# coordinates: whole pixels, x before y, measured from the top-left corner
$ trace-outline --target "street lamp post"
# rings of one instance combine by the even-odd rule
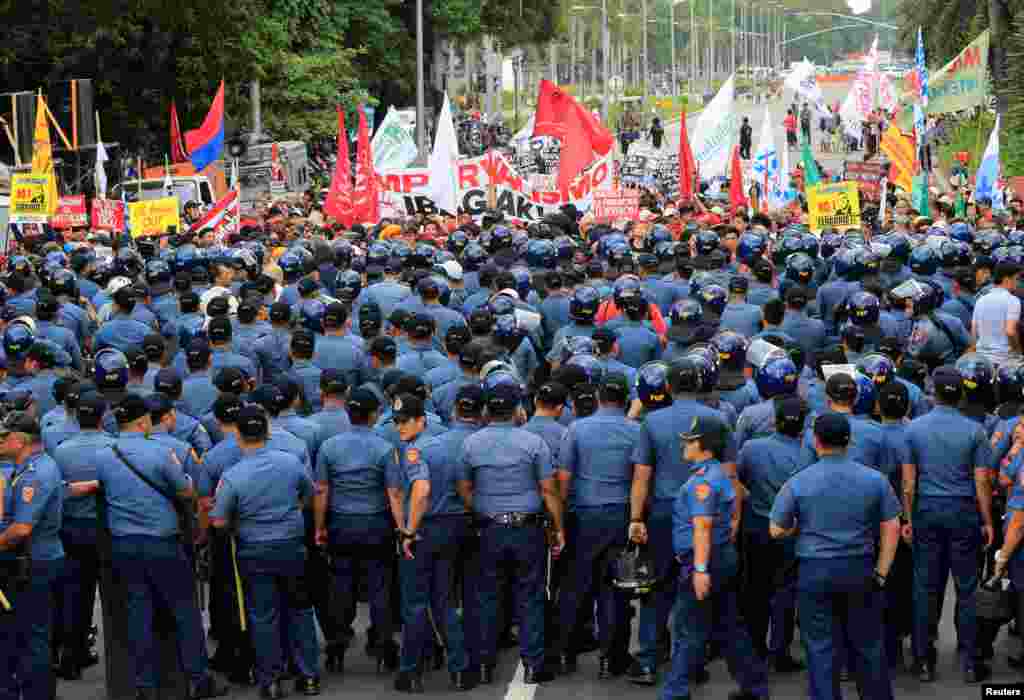
[[[710,94],[712,90],[712,81],[714,69],[714,38],[713,15],[713,7],[712,0],[708,0],[708,49],[706,94]]]
[[[670,74],[672,86],[671,89],[671,95],[674,97],[678,96],[676,66],[676,50],[674,8],[677,3],[678,5],[678,0],[673,0],[670,4],[670,33],[671,55],[671,69]]]
[[[607,11],[607,0],[602,0],[602,69],[602,122],[607,126],[609,117],[609,105],[608,82],[610,41]]]
[[[646,110],[648,94],[648,37],[647,0],[642,0],[642,49],[643,53],[642,66],[642,74],[641,78],[643,86],[643,107],[642,111]]]
[[[423,0],[416,0],[416,48],[417,52],[416,63],[416,137],[419,159],[422,164],[426,162],[425,110],[424,61],[424,55]]]

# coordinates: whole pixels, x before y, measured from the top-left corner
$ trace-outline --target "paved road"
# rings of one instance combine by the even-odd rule
[[[572,676],[539,686],[521,685],[521,671],[515,651],[509,650],[502,653],[494,685],[475,689],[460,696],[470,700],[562,700],[581,698],[600,700],[655,700],[656,689],[631,686],[625,679],[597,682],[597,652],[579,657],[579,671]],[[895,694],[898,699],[931,700],[938,698],[964,699],[982,697],[980,688],[962,685],[955,663],[952,601],[954,594],[951,587],[947,593],[941,633],[938,679],[934,684],[922,685],[909,675],[899,675],[894,679]],[[324,698],[353,698],[379,700],[395,700],[405,696],[393,690],[391,677],[377,677],[372,661],[362,653],[362,632],[367,624],[365,605],[360,607],[360,615],[356,625],[360,635],[346,660],[345,675],[328,675],[323,680]],[[102,664],[87,671],[83,680],[73,683],[61,682],[58,688],[59,700],[99,700],[105,696]],[[734,688],[723,661],[719,660],[709,667],[712,678],[710,683],[694,691],[693,698],[724,699]],[[1019,643],[1004,632],[997,642],[993,681],[1012,682],[1020,680],[1020,675],[1006,665],[1007,654],[1017,654]],[[773,699],[806,698],[806,674],[773,675],[770,680]],[[446,672],[438,670],[424,679],[428,696],[449,695]],[[259,697],[257,689],[235,687],[229,697],[254,700]],[[854,684],[845,684],[845,699],[852,700],[857,697]]]

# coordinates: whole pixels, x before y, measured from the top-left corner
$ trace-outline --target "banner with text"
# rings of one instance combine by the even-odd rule
[[[137,202],[129,203],[129,216],[132,237],[136,238],[148,235],[157,235],[166,233],[168,228],[172,226],[180,230],[178,198],[175,196]]]
[[[540,190],[533,187],[528,178],[522,176],[502,154],[492,152],[479,157],[459,160],[457,178],[459,212],[478,218],[488,207],[489,190],[493,188],[494,207],[511,219],[528,223],[540,221],[545,214],[555,212],[561,205],[573,203],[581,213],[590,209],[594,192],[612,188],[613,172],[611,153],[595,162],[576,178],[565,193],[557,190]],[[428,168],[410,168],[377,174],[381,193],[380,212],[381,217],[438,213],[437,207],[427,194],[430,177]]]
[[[607,223],[622,220],[632,221],[637,219],[639,212],[640,192],[636,190],[610,190],[595,192],[594,196],[592,213],[596,222]]]
[[[990,37],[990,33],[987,29],[941,69],[930,73],[928,80],[929,97],[925,114],[932,115],[953,113],[985,104],[987,92],[987,77]],[[908,132],[913,126],[913,112],[912,105],[917,95],[908,81],[904,79],[904,91],[900,100],[899,127]]]
[[[879,161],[846,161],[844,180],[857,182],[861,191],[868,199],[879,200],[882,180],[888,169],[887,164]]]
[[[816,234],[826,228],[844,229],[861,226],[859,190],[857,182],[839,182],[839,183],[815,185],[806,188],[809,229]]]
[[[93,199],[92,204],[92,229],[116,232],[122,232],[125,227],[125,203],[119,200],[103,199]]]
[[[51,226],[56,229],[70,229],[76,227],[84,227],[89,225],[89,217],[84,194],[73,196],[61,196],[58,200],[57,209],[51,221]]]
[[[35,175],[28,173],[15,173],[11,177],[10,216],[8,220],[12,223],[46,223],[49,219],[49,213],[55,207],[55,203],[50,202],[51,193],[56,191],[52,184],[53,175],[45,176]]]

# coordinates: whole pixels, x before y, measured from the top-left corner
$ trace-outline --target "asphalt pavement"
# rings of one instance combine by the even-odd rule
[[[655,700],[659,688],[633,686],[624,677],[608,681],[597,681],[598,655],[594,652],[579,657],[579,669],[575,674],[537,686],[522,685],[522,669],[515,649],[501,652],[494,685],[479,687],[459,695],[467,700],[564,700],[579,698],[602,700]],[[955,595],[951,585],[946,595],[940,638],[936,683],[922,684],[909,674],[899,674],[894,679],[895,698],[912,700],[963,699],[983,697],[980,686],[967,686],[962,683],[955,659],[955,633],[953,627],[953,602]],[[368,620],[366,606],[361,604],[355,628],[358,636],[346,658],[345,674],[326,674],[323,679],[323,697],[327,699],[392,700],[406,696],[393,690],[393,676],[377,676],[373,660],[363,653],[364,633]],[[58,683],[58,700],[101,700],[105,695],[102,664],[86,670],[82,681]],[[1021,680],[1020,674],[1008,667],[1006,659],[1009,654],[1017,655],[1020,641],[1009,636],[1005,627],[997,641],[992,680],[998,682],[1015,682]],[[693,698],[724,699],[735,687],[722,660],[717,660],[708,666],[712,678],[709,683],[694,690]],[[772,698],[807,698],[807,677],[805,673],[770,675]],[[426,695],[455,695],[449,690],[447,671],[433,671],[425,677]],[[259,697],[257,688],[235,686],[228,697],[255,700]],[[848,700],[858,698],[854,683],[843,684],[844,697]],[[793,650],[798,659],[804,657],[798,641]],[[635,650],[636,639],[634,622],[633,646]]]

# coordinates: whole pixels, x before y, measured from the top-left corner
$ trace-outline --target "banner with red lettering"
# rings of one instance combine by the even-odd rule
[[[575,179],[565,192],[535,188],[528,177],[521,175],[504,156],[495,151],[476,158],[460,159],[458,163],[457,192],[460,212],[479,218],[488,207],[489,189],[494,188],[495,208],[503,212],[507,218],[528,223],[540,221],[545,214],[554,212],[563,205],[573,203],[580,212],[590,211],[595,192],[612,189],[613,182],[613,160],[610,153],[594,162]],[[437,207],[427,194],[430,175],[428,168],[411,168],[377,174],[381,217],[437,213]]]
[[[55,214],[51,219],[51,227],[58,229],[70,229],[76,227],[85,227],[89,225],[89,218],[84,195],[75,195],[73,196],[63,196],[59,197]]]
[[[124,232],[125,224],[125,203],[119,200],[105,199],[93,199],[92,204],[92,220],[91,224],[93,229],[116,232]]]
[[[594,193],[593,208],[592,212],[596,222],[607,223],[622,220],[635,220],[639,214],[640,191],[635,189],[616,190],[599,191]]]

